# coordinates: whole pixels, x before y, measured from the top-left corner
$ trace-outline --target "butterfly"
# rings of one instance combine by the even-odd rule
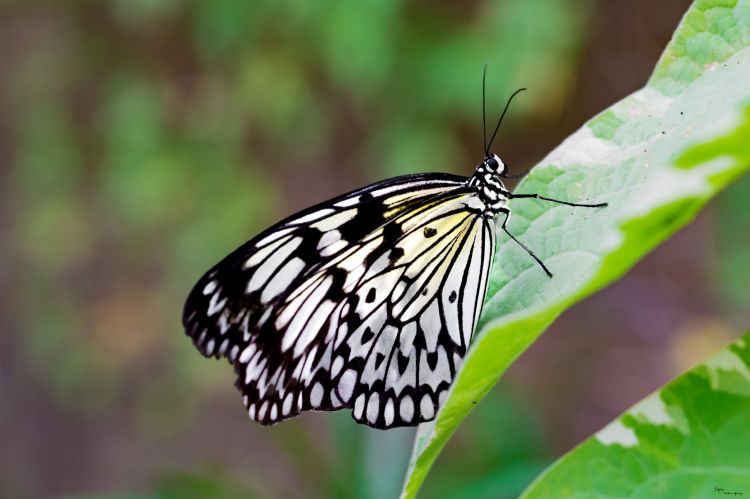
[[[557,200],[537,194],[512,194],[500,179],[511,177],[504,162],[489,150],[511,101],[523,88],[510,96],[488,145],[485,130],[484,157],[470,177],[439,173],[414,174],[393,178],[358,189],[294,214],[249,240],[214,266],[196,283],[185,304],[182,324],[199,351],[206,357],[226,358],[234,367],[249,418],[267,426],[297,415],[304,411],[350,408],[355,421],[380,429],[414,425],[433,420],[463,362],[481,311],[495,251],[498,227],[520,246],[552,277],[545,264],[507,229],[510,199],[533,198],[571,206],[602,207],[607,203],[581,204]]]

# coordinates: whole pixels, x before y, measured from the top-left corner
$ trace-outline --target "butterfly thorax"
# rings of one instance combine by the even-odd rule
[[[469,178],[468,185],[477,189],[477,197],[483,206],[481,209],[484,215],[493,217],[507,206],[507,202],[510,194],[499,177],[506,171],[506,167],[497,155],[493,154],[484,159],[484,161],[477,166],[473,175]]]

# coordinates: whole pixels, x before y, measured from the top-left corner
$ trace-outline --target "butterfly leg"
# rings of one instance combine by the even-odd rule
[[[604,207],[608,206],[608,203],[586,204],[573,203],[569,202],[546,197],[542,196],[538,194],[511,194],[510,197],[512,199],[530,198],[539,199],[565,205],[576,207],[589,207],[591,208]]]
[[[501,227],[506,234],[526,251],[542,268],[548,276],[552,279],[553,275],[541,260],[535,255],[533,251],[520,241],[508,231],[507,226],[508,221],[510,216],[510,210],[507,208],[501,208],[500,212],[504,214],[505,218],[502,223]]]

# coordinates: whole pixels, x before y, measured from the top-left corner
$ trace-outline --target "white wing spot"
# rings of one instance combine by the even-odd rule
[[[377,421],[379,414],[380,410],[379,401],[379,396],[377,392],[371,395],[368,402],[367,411],[367,418],[369,422],[374,423]]]
[[[302,225],[324,217],[334,212],[334,210],[330,208],[325,208],[308,214],[301,217],[292,222],[296,225]]]
[[[360,197],[361,196],[354,196],[354,197],[347,199],[341,201],[336,203],[335,206],[340,207],[346,207],[353,206],[359,203]]]
[[[348,403],[352,396],[355,387],[356,379],[357,375],[355,370],[349,369],[342,375],[338,385],[338,391],[339,397],[344,403]]]
[[[289,415],[291,410],[293,395],[292,393],[288,393],[285,398],[283,403],[282,410],[282,414],[285,416]]]
[[[239,361],[242,363],[247,363],[256,351],[256,347],[255,343],[253,343],[244,349],[240,355]]]
[[[420,410],[422,418],[426,420],[430,420],[434,415],[434,404],[429,394],[423,394],[420,405]]]
[[[283,292],[300,273],[305,267],[305,262],[299,258],[293,258],[268,282],[261,295],[261,301],[265,303]]]
[[[264,245],[274,241],[289,233],[294,229],[290,228],[285,228],[287,229],[278,230],[271,233],[267,236],[255,243],[255,247],[258,248],[264,246]]]
[[[222,336],[229,330],[231,326],[230,322],[228,318],[229,314],[229,311],[225,309],[220,316],[218,320],[219,331]]]
[[[221,344],[219,348],[218,353],[221,357],[224,355],[228,347],[229,343],[229,338],[225,338],[223,342]]]
[[[212,293],[213,293],[217,286],[217,281],[213,280],[208,283],[207,283],[203,289],[203,295],[208,295]]]
[[[331,216],[312,224],[312,227],[325,231],[336,229],[356,216],[358,210],[355,208],[346,210]]]
[[[249,384],[252,380],[257,379],[263,369],[265,365],[265,360],[261,361],[261,354],[259,351],[258,354],[254,357],[252,361],[248,363],[246,369],[246,373],[245,384]]]
[[[320,382],[316,382],[311,392],[310,397],[310,402],[313,407],[319,407],[321,403],[324,392],[322,384]]]
[[[441,317],[437,298],[435,299],[427,309],[420,315],[419,322],[425,337],[426,348],[430,352],[434,352],[437,347],[439,333],[441,326]]]
[[[404,422],[409,423],[411,422],[414,414],[414,404],[412,399],[410,395],[405,395],[400,403],[399,409],[399,413],[400,417]]]
[[[413,348],[413,343],[417,333],[417,324],[413,321],[408,323],[402,328],[401,333],[399,339],[399,348],[403,355],[407,355]]]
[[[317,249],[320,250],[334,243],[335,243],[341,239],[341,233],[337,230],[331,230],[324,233],[321,237],[317,246]]]
[[[331,378],[335,378],[343,366],[344,362],[344,361],[343,357],[339,356],[333,361],[330,374]]]
[[[393,422],[395,413],[394,408],[394,404],[393,399],[389,398],[386,404],[384,412],[384,418],[386,426],[390,426]]]
[[[365,394],[360,394],[357,398],[355,402],[354,409],[354,415],[356,419],[361,419],[364,410],[365,400]]]
[[[313,364],[315,360],[315,355],[317,351],[317,346],[314,346],[307,355],[307,356],[302,373],[300,377],[301,380],[307,382],[313,374]]]
[[[331,367],[331,378],[335,378],[336,376],[344,365],[344,358],[340,356],[339,356],[333,361],[333,365]]]

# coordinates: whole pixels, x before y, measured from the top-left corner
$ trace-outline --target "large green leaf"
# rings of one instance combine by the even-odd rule
[[[692,219],[708,199],[750,167],[750,0],[698,0],[688,10],[647,85],[589,121],[540,162],[519,186],[517,192],[538,192],[554,198],[576,201],[608,201],[610,206],[600,209],[572,208],[539,201],[515,200],[511,205],[514,215],[509,230],[535,250],[556,276],[549,280],[521,248],[501,237],[482,316],[474,344],[436,420],[419,427],[403,491],[404,497],[413,497],[445,443],[476,402],[485,395],[509,366],[563,310],[623,275],[650,250]]]
[[[692,369],[640,402],[585,442],[564,456],[544,472],[523,494],[524,499],[574,497],[600,498],[609,497],[647,498],[656,497],[719,497],[723,495],[750,493],[750,352],[750,332],[744,337],[706,362]]]

